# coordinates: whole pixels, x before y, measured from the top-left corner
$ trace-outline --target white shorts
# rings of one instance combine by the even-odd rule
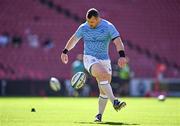
[[[102,64],[109,74],[112,74],[111,62],[108,58],[108,60],[101,60],[94,57],[90,55],[84,55],[83,57],[83,61],[85,69],[91,74],[91,71],[90,70],[92,65],[96,63]]]

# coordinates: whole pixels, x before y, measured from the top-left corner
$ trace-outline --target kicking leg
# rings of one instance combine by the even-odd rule
[[[127,104],[125,102],[121,102],[116,99],[113,93],[111,85],[110,86],[111,80],[111,74],[109,74],[105,68],[101,64],[97,63],[95,64],[91,67],[91,72],[94,77],[95,77],[98,82],[99,86],[101,89],[111,101],[115,110],[117,111],[119,110]]]
[[[91,68],[91,72],[94,77],[95,77],[98,82],[98,84],[101,89],[108,97],[111,101],[113,103],[115,99],[115,97],[112,90],[110,83],[111,79],[111,76],[101,64],[98,63],[94,64]]]

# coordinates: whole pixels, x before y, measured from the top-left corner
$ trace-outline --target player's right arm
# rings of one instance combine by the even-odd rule
[[[82,31],[83,23],[82,26],[81,24],[77,30],[68,41],[61,55],[61,59],[64,64],[67,64],[68,62],[68,54],[67,56],[68,51],[69,51],[74,48],[78,41],[83,37],[83,32]]]
[[[74,33],[68,41],[62,53],[61,54],[61,59],[64,64],[67,64],[68,62],[68,57],[67,52],[74,48],[77,43],[80,39],[81,38],[78,38]]]

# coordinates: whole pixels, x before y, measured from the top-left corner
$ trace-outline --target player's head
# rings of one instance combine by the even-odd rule
[[[86,16],[87,23],[88,23],[91,28],[95,28],[98,24],[100,20],[98,9],[97,11],[95,8],[92,8],[88,10]]]

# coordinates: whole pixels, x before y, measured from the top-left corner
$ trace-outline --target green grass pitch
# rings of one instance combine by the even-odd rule
[[[111,103],[109,101],[105,112],[102,123],[94,123],[93,121],[97,111],[97,98],[60,98],[62,97],[56,98],[49,97],[45,98],[26,98],[18,97],[10,98],[2,97],[0,100],[0,126],[94,126],[117,125],[122,125],[127,126],[125,125],[154,126],[180,126],[180,98],[167,98],[165,102],[161,102],[154,98],[123,98],[123,100],[127,102],[127,106],[119,112],[116,112],[112,107]],[[37,112],[31,112],[31,108],[35,108]]]

